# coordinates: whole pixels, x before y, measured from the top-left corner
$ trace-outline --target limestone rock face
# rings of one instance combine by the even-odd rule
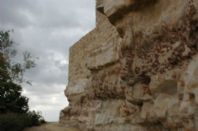
[[[69,79],[69,83],[65,91],[65,95],[67,96],[70,103],[68,107],[62,110],[60,116],[60,122],[66,125],[77,126],[84,131],[198,131],[198,37],[198,0],[96,0],[96,11],[97,20],[96,28],[85,36],[78,42],[70,48]]]

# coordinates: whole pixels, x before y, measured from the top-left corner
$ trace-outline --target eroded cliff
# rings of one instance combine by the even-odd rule
[[[69,83],[65,91],[65,93],[70,103],[68,107],[61,111],[60,118],[60,123],[77,126],[84,131],[156,131],[198,131],[198,108],[197,104],[198,100],[198,0],[97,0],[96,8],[97,24],[96,28],[70,48],[69,79]]]

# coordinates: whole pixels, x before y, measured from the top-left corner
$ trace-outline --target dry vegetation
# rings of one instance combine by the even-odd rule
[[[65,127],[57,123],[49,123],[42,125],[43,126],[29,128],[24,130],[25,131],[81,131],[79,129],[70,127]]]

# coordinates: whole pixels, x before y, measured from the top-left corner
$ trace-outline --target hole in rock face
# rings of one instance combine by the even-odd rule
[[[149,85],[151,81],[151,80],[150,76],[149,76],[144,73],[143,72],[140,76],[140,82],[141,80],[142,84]]]
[[[125,34],[123,29],[121,28],[117,28],[117,30],[121,38],[123,38]]]
[[[173,95],[177,94],[177,81],[173,80],[166,80],[164,81],[158,85],[158,86],[155,92],[159,93],[170,94],[168,95]]]
[[[108,7],[105,8],[109,7],[107,8],[112,8],[113,12],[112,14],[108,16],[110,22],[111,22],[114,26],[116,22],[123,19],[124,17],[125,16],[131,12],[138,11],[140,11],[145,8],[150,7],[155,5],[155,2],[156,4],[158,0],[120,0],[119,3],[115,4],[111,7],[106,6]],[[106,0],[104,1],[108,1],[110,0]]]
[[[104,7],[101,7],[97,8],[97,10],[103,14],[104,14]]]
[[[194,49],[196,52],[198,49],[198,44],[197,39],[198,41],[198,21],[191,21],[190,25],[191,23],[191,30],[189,36],[191,40],[191,42],[189,46],[192,48],[190,49]]]
[[[188,93],[189,97],[189,100],[193,101],[194,99],[195,101],[195,94],[193,93]]]
[[[182,101],[184,96],[184,94],[180,93],[178,96],[179,101]]]

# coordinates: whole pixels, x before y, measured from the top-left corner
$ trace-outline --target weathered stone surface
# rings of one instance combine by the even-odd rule
[[[198,0],[97,0],[96,9],[96,28],[70,48],[69,83],[65,92],[71,105],[60,112],[60,123],[76,126],[86,131],[167,131],[198,131],[198,35]]]

